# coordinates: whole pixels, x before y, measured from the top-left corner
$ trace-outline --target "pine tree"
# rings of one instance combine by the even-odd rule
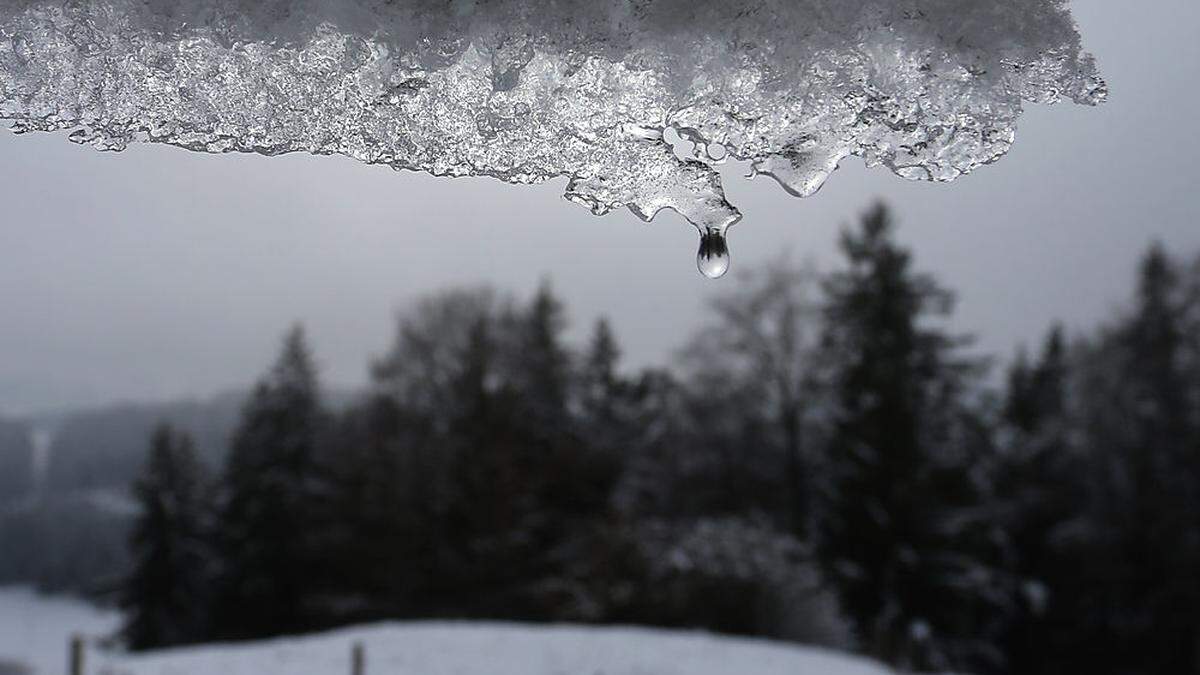
[[[455,492],[449,519],[460,584],[474,598],[460,600],[484,612],[495,612],[498,604],[511,603],[513,612],[527,612],[507,592],[541,573],[534,533],[529,530],[537,514],[538,473],[547,459],[536,451],[527,431],[531,423],[524,420],[511,387],[499,377],[502,344],[508,336],[498,335],[501,326],[490,320],[479,320],[468,328],[467,340],[457,362],[453,385],[455,414],[446,444],[454,456],[453,481]],[[519,367],[519,360],[504,364],[508,369]]]
[[[992,590],[986,544],[992,526],[979,506],[985,498],[970,469],[986,446],[980,424],[972,420],[963,398],[974,366],[954,353],[961,342],[930,326],[929,319],[949,312],[952,298],[929,277],[912,272],[910,254],[893,242],[890,214],[881,204],[866,213],[858,230],[843,232],[841,246],[848,266],[827,281],[828,309],[825,341],[838,401],[836,426],[829,450],[834,483],[822,529],[821,553],[826,571],[837,584],[843,604],[868,650],[890,662],[917,668],[972,667],[987,654],[987,630],[982,619],[990,609],[979,606]]]
[[[1010,373],[1005,410],[1007,430],[1006,452],[996,472],[997,496],[1004,508],[1009,551],[1009,570],[1015,577],[1014,613],[1003,643],[1012,672],[1050,674],[1074,669],[1089,640],[1080,618],[1089,612],[1088,586],[1079,571],[1088,565],[1090,552],[1078,533],[1085,532],[1090,481],[1087,462],[1071,439],[1067,397],[1070,373],[1062,327],[1055,325],[1047,336],[1036,364],[1030,364],[1022,351]]]
[[[516,352],[509,357],[516,366],[513,374],[517,392],[529,412],[541,427],[549,431],[561,430],[566,418],[566,408],[571,377],[571,356],[563,342],[562,336],[567,324],[561,300],[555,295],[549,282],[543,282],[539,287],[528,309],[516,318]]]
[[[312,525],[314,508],[320,504],[323,473],[318,463],[318,444],[326,418],[320,399],[317,377],[303,329],[297,325],[285,338],[283,349],[273,368],[258,384],[244,408],[240,424],[234,436],[224,473],[224,496],[219,523],[219,543],[224,566],[215,626],[218,637],[247,638],[295,632],[323,623],[308,603],[309,589],[318,570],[319,551],[314,551]]]
[[[132,489],[141,509],[130,540],[134,562],[133,571],[123,584],[120,603],[127,617],[121,635],[132,650],[173,646],[198,641],[205,637],[207,608],[209,603],[211,552],[208,547],[208,522],[207,485],[191,439],[165,425],[154,431],[147,460],[140,477]]]
[[[1096,473],[1093,518],[1101,557],[1088,572],[1095,586],[1093,611],[1089,613],[1092,641],[1104,646],[1095,653],[1107,666],[1127,673],[1200,673],[1200,589],[1200,499],[1200,422],[1195,414],[1200,396],[1200,383],[1193,368],[1199,336],[1190,333],[1184,318],[1194,313],[1198,299],[1187,294],[1178,267],[1158,244],[1149,249],[1142,263],[1135,310],[1093,344],[1087,355],[1086,379],[1079,389],[1085,414],[1081,430],[1095,454]]]
[[[601,427],[614,422],[618,412],[619,399],[622,393],[622,384],[617,369],[621,354],[615,336],[607,319],[601,318],[596,322],[582,375],[583,385],[583,404],[585,413],[596,426]]]
[[[428,420],[399,408],[386,396],[370,396],[339,416],[334,431],[337,462],[328,466],[330,497],[314,528],[320,550],[328,551],[325,576],[313,584],[336,605],[331,619],[343,623],[411,616],[427,608],[440,544],[436,516],[442,504],[439,495],[444,482],[437,456],[442,448],[430,440]]]
[[[454,460],[453,481],[456,492],[447,521],[458,563],[449,565],[464,580],[457,592],[472,591],[464,600],[478,613],[533,619],[580,618],[593,603],[575,603],[580,594],[579,552],[587,546],[617,476],[617,458],[586,434],[588,420],[581,416],[571,394],[584,388],[561,336],[566,323],[562,305],[546,283],[529,304],[474,323],[465,334],[449,338],[464,346],[459,350],[451,385],[453,417],[446,443]]]
[[[1035,428],[1038,415],[1037,401],[1032,391],[1033,368],[1029,362],[1029,357],[1023,345],[1018,351],[1013,363],[1009,369],[1006,389],[1003,415],[1006,422],[1023,431],[1029,431]]]
[[[595,324],[592,337],[577,379],[576,387],[580,404],[578,414],[579,438],[595,451],[597,458],[603,457],[607,461],[618,462],[641,445],[639,441],[645,434],[644,388],[637,386],[619,371],[622,350],[608,320],[602,317]]]

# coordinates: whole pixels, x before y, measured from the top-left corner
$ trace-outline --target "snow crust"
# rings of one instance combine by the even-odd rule
[[[0,5],[0,118],[14,121],[16,131],[67,131],[72,141],[118,151],[134,141],[162,142],[202,152],[343,154],[365,162],[447,176],[486,175],[517,184],[566,177],[566,197],[601,214],[624,205],[647,221],[663,208],[674,209],[702,230],[722,230],[741,216],[727,200],[714,165],[729,158],[750,162],[754,172],[772,176],[795,196],[814,194],[842,159],[854,154],[910,180],[950,181],[1000,157],[1010,148],[1023,104],[1067,100],[1090,105],[1104,100],[1106,89],[1063,0],[411,0],[8,0]]]

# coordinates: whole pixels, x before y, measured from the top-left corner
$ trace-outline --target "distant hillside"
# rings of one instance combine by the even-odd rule
[[[121,404],[93,410],[59,413],[22,422],[0,420],[0,583],[31,583],[43,588],[106,595],[128,570],[127,537],[138,508],[128,492],[144,463],[152,430],[164,421],[194,436],[201,459],[215,472],[221,466],[246,393],[230,392],[207,399],[144,404]],[[49,433],[51,440],[43,483],[34,489],[34,450],[31,441],[33,429]],[[343,408],[354,394],[335,391],[328,396],[332,408]]]
[[[122,404],[94,410],[67,414],[62,417],[53,437],[46,477],[45,488],[50,492],[128,487],[138,472],[144,459],[149,438],[156,425],[166,422],[193,436],[202,460],[212,468],[220,466],[229,436],[237,422],[244,392],[223,394],[206,400],[193,400],[148,404]]]
[[[5,504],[17,500],[29,493],[33,485],[33,451],[31,446],[29,426],[25,423],[0,418],[0,509]]]
[[[126,545],[135,511],[133,503],[119,495],[97,491],[93,493],[80,492],[42,497],[0,510],[0,584],[29,583],[44,589],[70,591],[107,597],[128,572],[129,558]]]
[[[237,420],[243,393],[228,393],[207,400],[116,406],[80,412],[66,412],[21,423],[0,423],[0,583],[31,583],[45,589],[64,590],[107,597],[128,570],[127,538],[137,508],[128,490],[141,468],[153,428],[165,421],[192,434],[205,461],[214,469],[224,457],[226,442]],[[41,485],[34,489],[34,450],[31,439],[34,428],[49,434],[51,440]]]
[[[127,489],[142,466],[150,436],[156,426],[165,422],[193,436],[200,458],[214,471],[219,468],[227,451],[227,443],[238,421],[246,392],[235,390],[209,398],[158,403],[120,404],[92,410],[73,412],[57,415],[44,487],[48,492],[107,489]],[[326,396],[334,409],[343,408],[356,394],[344,391],[333,391]]]

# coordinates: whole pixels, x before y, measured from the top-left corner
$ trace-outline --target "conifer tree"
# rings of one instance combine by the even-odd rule
[[[321,566],[326,571],[317,590],[337,601],[332,618],[338,622],[363,621],[410,616],[427,606],[440,540],[435,516],[440,506],[439,489],[443,481],[434,457],[442,448],[428,436],[428,421],[396,406],[390,398],[376,395],[366,398],[342,414],[336,422],[331,445],[336,451],[337,461],[328,466],[329,500],[314,526],[318,547],[327,553],[327,562]]]
[[[1022,351],[1010,372],[1004,415],[1006,450],[996,470],[996,496],[1005,512],[1010,572],[1015,576],[1013,611],[1003,644],[1012,672],[1049,674],[1070,670],[1086,647],[1087,637],[1079,617],[1088,611],[1087,585],[1081,582],[1080,570],[1088,565],[1089,552],[1076,533],[1085,530],[1090,484],[1088,464],[1069,434],[1073,423],[1068,414],[1068,377],[1067,350],[1061,326],[1055,325],[1047,335],[1037,361],[1031,364]]]
[[[621,386],[617,368],[621,355],[615,336],[607,319],[601,317],[595,325],[582,375],[584,391],[583,396],[584,409],[589,418],[600,425],[615,421]]]
[[[1084,414],[1080,431],[1093,452],[1096,467],[1093,517],[1099,555],[1088,570],[1094,589],[1088,617],[1093,641],[1103,646],[1092,653],[1106,666],[1125,673],[1200,673],[1200,574],[1200,449],[1200,383],[1195,370],[1199,335],[1192,334],[1185,317],[1194,316],[1199,299],[1188,293],[1178,266],[1159,245],[1154,245],[1142,260],[1134,311],[1089,347],[1085,379],[1079,388]]]
[[[327,417],[321,404],[316,371],[303,329],[297,325],[286,336],[280,356],[268,374],[258,384],[244,408],[224,472],[224,493],[218,532],[223,563],[221,591],[215,620],[218,637],[247,638],[295,632],[321,623],[308,604],[310,588],[319,569],[319,553],[313,545],[313,513],[323,497],[321,489],[323,474],[318,463],[318,443]]]
[[[516,317],[516,352],[508,357],[519,365],[513,372],[517,392],[529,412],[542,428],[551,431],[564,429],[567,399],[571,377],[571,357],[563,342],[562,335],[566,327],[566,319],[562,302],[554,293],[549,282],[542,282],[527,310]]]
[[[608,320],[601,318],[596,321],[590,343],[580,370],[576,387],[579,391],[579,420],[581,440],[596,452],[596,456],[612,462],[621,462],[640,446],[639,440],[646,434],[643,405],[646,394],[645,388],[637,386],[619,371],[622,350]]]
[[[1036,426],[1037,411],[1035,398],[1032,393],[1032,368],[1026,349],[1022,345],[1018,350],[1015,358],[1008,371],[1003,414],[1005,421],[1024,432]]]
[[[966,384],[975,367],[955,354],[961,342],[930,325],[930,319],[950,312],[952,297],[929,277],[912,271],[910,254],[893,241],[890,213],[880,204],[866,213],[859,228],[842,233],[841,247],[848,266],[827,281],[828,311],[825,341],[837,399],[836,427],[828,450],[833,482],[822,530],[821,551],[825,569],[838,586],[842,602],[867,650],[893,663],[912,668],[967,668],[987,651],[987,636],[981,617],[988,613],[977,605],[990,593],[985,545],[991,525],[983,520],[981,487],[970,477],[970,469],[984,445],[963,401]]]
[[[209,605],[211,552],[208,547],[208,487],[191,438],[164,425],[154,432],[142,474],[132,488],[141,509],[129,541],[134,559],[132,572],[121,588],[121,603],[126,619],[121,635],[132,650],[175,646],[204,639],[206,629],[206,611]]]
[[[455,496],[449,521],[454,535],[452,543],[458,558],[461,582],[487,611],[495,611],[494,603],[515,602],[502,594],[538,573],[537,553],[530,527],[537,515],[539,486],[537,478],[547,458],[536,452],[528,433],[530,423],[518,409],[512,389],[499,381],[501,326],[484,316],[467,328],[467,338],[452,380],[455,413],[447,443],[454,457],[453,480]],[[521,362],[504,364],[511,369]]]

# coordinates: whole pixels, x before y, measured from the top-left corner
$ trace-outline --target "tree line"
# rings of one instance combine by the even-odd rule
[[[371,365],[371,390],[343,412],[327,408],[303,329],[295,328],[245,405],[223,468],[208,476],[188,436],[164,426],[155,435],[135,493],[143,508],[130,543],[136,567],[123,586],[124,639],[134,650],[215,640],[250,639],[385,618],[460,617],[688,626],[851,647],[903,668],[991,673],[1200,673],[1200,259],[1190,265],[1154,245],[1144,256],[1132,306],[1089,334],[1069,337],[1053,326],[1036,354],[1018,353],[1001,388],[989,385],[987,360],[971,354],[971,341],[946,329],[955,296],[913,264],[911,253],[896,242],[890,212],[878,204],[842,232],[840,265],[828,274],[781,258],[729,286],[671,368],[622,369],[618,338],[602,319],[582,350],[565,343],[566,309],[547,284],[525,303],[486,288],[451,290],[425,297],[399,316],[391,348]]]

